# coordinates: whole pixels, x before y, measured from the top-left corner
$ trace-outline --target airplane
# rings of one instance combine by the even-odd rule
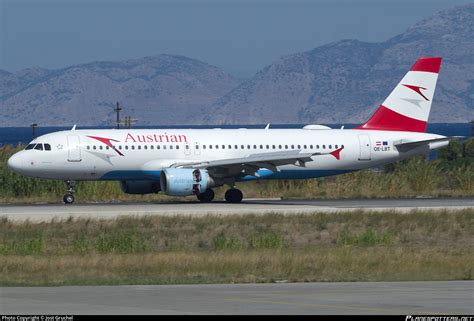
[[[25,149],[14,154],[8,161],[8,168],[20,174],[38,178],[63,180],[68,188],[62,200],[66,204],[74,203],[75,181],[106,180],[119,181],[123,192],[133,194],[163,193],[172,196],[195,195],[200,202],[211,202],[214,198],[213,188],[225,185],[230,187],[225,194],[225,201],[238,204],[243,198],[243,193],[234,186],[236,182],[273,179],[306,179],[341,174],[379,166],[428,152],[448,145],[449,138],[441,135],[425,133],[442,59],[441,57],[420,57],[366,123],[352,129],[334,129],[321,125],[307,125],[300,129],[246,129],[88,129],[78,130],[75,125],[71,130],[55,132],[38,137],[29,143]]]

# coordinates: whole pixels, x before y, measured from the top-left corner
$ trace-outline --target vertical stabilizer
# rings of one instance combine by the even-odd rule
[[[400,82],[367,122],[356,129],[402,131],[425,132],[437,81],[442,59],[441,57],[420,57]]]

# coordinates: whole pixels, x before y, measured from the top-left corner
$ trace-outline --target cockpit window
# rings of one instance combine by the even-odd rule
[[[43,150],[43,144],[38,144],[33,148],[36,150]]]
[[[50,151],[51,149],[51,148],[50,144],[44,144],[44,148],[46,151]]]
[[[36,144],[30,144],[26,146],[25,150],[30,150],[34,148]]]

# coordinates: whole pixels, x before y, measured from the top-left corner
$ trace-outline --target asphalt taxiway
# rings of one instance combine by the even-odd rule
[[[428,199],[420,198],[418,199],[375,199],[343,200],[292,200],[266,199],[247,199],[239,204],[231,204],[224,202],[203,203],[195,202],[164,202],[142,203],[95,203],[66,205],[62,204],[0,205],[0,217],[6,217],[11,220],[49,221],[54,218],[65,219],[70,217],[111,218],[124,215],[206,215],[259,214],[272,213],[289,214],[312,213],[318,212],[331,213],[343,211],[356,211],[360,210],[373,211],[393,211],[399,213],[405,213],[414,210],[452,210],[470,208],[474,208],[474,198],[466,198]]]
[[[396,314],[406,315],[417,314],[433,315],[438,314],[474,314],[474,281],[449,281],[447,282],[407,282],[307,283],[200,285],[157,285],[135,286],[92,286],[40,287],[0,287],[0,314],[119,314],[249,314]]]

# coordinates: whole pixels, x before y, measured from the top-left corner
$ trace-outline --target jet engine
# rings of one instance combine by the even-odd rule
[[[162,170],[160,177],[160,182],[161,190],[166,194],[172,196],[183,196],[196,194],[197,195],[206,191],[208,188],[213,187],[214,183],[213,179],[208,174],[207,170],[197,169],[169,168]]]
[[[156,181],[140,180],[129,180],[125,181],[121,181],[120,184],[121,189],[124,193],[131,194],[142,194],[158,193],[160,190],[160,183]]]

